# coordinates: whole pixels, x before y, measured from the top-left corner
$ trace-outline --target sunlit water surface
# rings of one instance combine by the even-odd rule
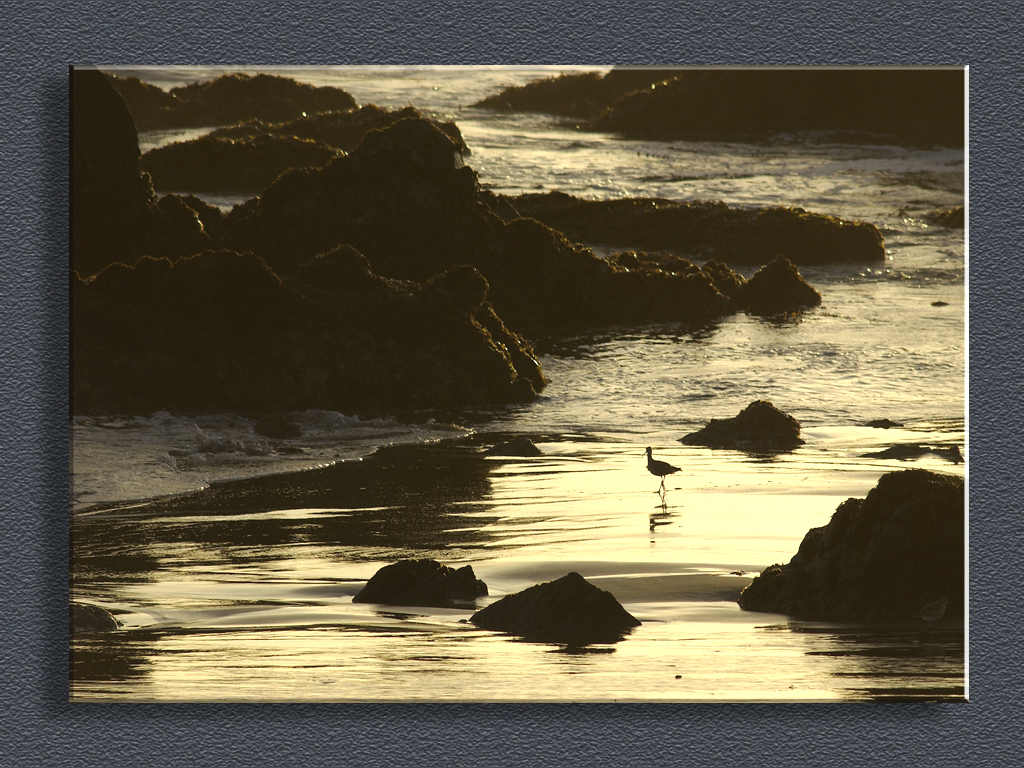
[[[546,116],[493,115],[467,106],[502,87],[553,73],[531,69],[392,68],[386,72],[360,68],[286,74],[348,89],[360,103],[416,107],[459,124],[484,187],[511,194],[555,188],[591,199],[637,195],[724,200],[733,206],[783,204],[874,222],[887,240],[884,264],[801,269],[823,296],[823,306],[782,321],[735,315],[705,327],[660,326],[598,329],[575,337],[533,338],[550,384],[539,399],[521,406],[445,413],[404,413],[380,420],[320,411],[288,415],[302,427],[303,437],[278,442],[254,434],[252,420],[237,414],[76,417],[72,437],[73,595],[115,611],[125,628],[73,641],[72,697],[91,700],[572,700],[583,701],[956,699],[964,696],[964,626],[873,628],[816,624],[739,610],[734,596],[761,568],[791,559],[808,528],[826,524],[842,499],[865,495],[885,471],[915,466],[964,475],[964,467],[931,453],[911,462],[863,457],[897,443],[961,447],[965,456],[965,248],[963,231],[928,226],[924,212],[964,202],[963,152],[786,141],[762,145],[637,142],[575,131],[571,123]],[[410,555],[472,566],[491,591],[478,605],[574,570],[613,593],[643,624],[618,644],[576,649],[518,641],[473,627],[467,610],[384,608],[350,600],[378,567]],[[770,458],[682,446],[677,439],[712,419],[733,416],[755,399],[767,399],[802,422],[804,447]],[[545,453],[536,459],[484,459],[482,449],[515,433],[529,434]],[[685,471],[670,478],[663,508],[642,454],[645,446]],[[213,75],[210,69],[134,71],[164,88]],[[201,132],[145,133],[142,149]],[[865,425],[883,417],[904,425],[886,430]]]

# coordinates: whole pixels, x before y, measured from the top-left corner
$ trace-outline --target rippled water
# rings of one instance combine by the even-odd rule
[[[483,186],[507,193],[555,189],[593,198],[639,195],[724,200],[734,206],[784,204],[876,223],[888,249],[884,264],[801,269],[823,296],[823,306],[781,322],[739,314],[709,325],[603,328],[573,337],[533,338],[551,383],[538,400],[520,406],[446,413],[404,413],[383,421],[325,412],[292,413],[304,435],[279,442],[254,435],[252,421],[236,414],[154,414],[144,418],[76,418],[73,430],[73,567],[75,596],[116,610],[126,629],[73,642],[72,691],[74,698],[185,700],[805,700],[963,697],[964,627],[875,629],[794,622],[780,616],[740,612],[734,601],[739,587],[764,566],[789,560],[807,529],[826,523],[840,500],[865,494],[887,470],[915,465],[963,475],[965,470],[931,453],[913,463],[862,457],[898,442],[965,445],[965,233],[926,225],[924,212],[964,202],[964,152],[836,145],[790,140],[761,145],[637,142],[575,131],[571,123],[546,116],[494,115],[467,107],[502,86],[537,79],[537,69],[390,68],[288,73],[348,89],[360,103],[417,107],[459,123]],[[621,643],[580,651],[510,640],[465,624],[466,612],[353,605],[351,597],[378,567],[406,555],[472,565],[496,598],[574,569],[612,593],[644,623]],[[775,459],[682,446],[676,440],[711,419],[733,416],[755,399],[767,399],[802,422],[805,446]],[[545,452],[539,459],[496,461],[478,452],[511,433],[529,433]],[[671,479],[663,510],[641,454],[645,445],[686,471]],[[211,70],[139,72],[162,87],[188,82]],[[173,132],[142,136],[144,148],[185,135]],[[901,423],[902,429],[870,429],[864,423],[883,417]]]

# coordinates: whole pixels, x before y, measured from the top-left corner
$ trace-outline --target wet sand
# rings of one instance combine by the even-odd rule
[[[884,630],[795,622],[779,615],[742,612],[735,603],[740,592],[763,567],[792,558],[806,530],[826,523],[840,500],[866,494],[881,473],[909,463],[868,460],[818,444],[773,459],[661,443],[656,454],[686,469],[668,480],[664,507],[639,445],[599,437],[535,435],[542,457],[488,459],[482,449],[506,437],[492,433],[425,445],[388,447],[363,460],[288,475],[216,484],[205,491],[123,508],[96,508],[73,516],[73,595],[111,609],[125,625],[117,632],[74,638],[72,661],[73,700],[608,701],[963,699],[963,626],[911,627]],[[613,595],[643,624],[619,642],[566,654],[557,645],[528,643],[469,625],[471,611],[354,604],[351,598],[379,567],[405,557],[429,557],[454,566],[469,564],[490,589],[476,607],[574,570]],[[928,457],[912,465],[958,470]]]

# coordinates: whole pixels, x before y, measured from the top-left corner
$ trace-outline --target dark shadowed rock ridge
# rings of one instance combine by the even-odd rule
[[[537,221],[518,217],[505,222],[496,212],[500,201],[480,188],[475,171],[464,165],[458,145],[437,127],[421,119],[405,119],[382,130],[370,131],[356,150],[320,169],[293,170],[282,175],[259,197],[235,208],[224,221],[222,243],[236,250],[257,252],[278,274],[287,274],[317,253],[348,243],[366,255],[374,271],[384,277],[420,281],[457,266],[470,265],[482,274],[490,285],[489,299],[499,317],[516,328],[673,320],[705,322],[729,312],[729,304],[710,276],[697,267],[685,274],[637,274],[604,260]]]
[[[848,68],[823,70],[801,69],[754,69],[686,70],[667,81],[624,97],[586,127],[591,130],[616,132],[631,138],[760,141],[782,134],[824,133],[826,141],[896,144],[906,146],[964,147],[964,73],[962,69],[876,69]]]
[[[213,138],[246,139],[262,135],[294,137],[316,141],[349,153],[358,146],[369,131],[385,128],[404,119],[424,119],[436,126],[458,145],[459,150],[464,156],[470,152],[458,126],[454,122],[430,120],[414,107],[410,106],[398,109],[381,108],[373,103],[346,111],[335,111],[308,115],[284,123],[269,123],[257,119],[249,120],[230,126],[215,129],[208,135]]]
[[[262,191],[283,172],[292,168],[321,167],[339,155],[340,151],[314,140],[266,134],[243,139],[218,138],[207,135],[187,142],[177,142],[152,149],[141,156],[140,167],[151,176],[155,188],[168,191],[185,190],[202,193],[249,193]]]
[[[883,237],[874,225],[864,222],[853,222],[796,208],[775,207],[751,210],[732,208],[720,202],[684,202],[655,198],[630,198],[603,201],[583,200],[560,191],[506,198],[521,215],[534,218],[580,242],[650,251],[669,251],[689,259],[709,259],[732,264],[763,264],[779,254],[797,264],[819,265],[840,262],[870,262],[885,259]]]
[[[926,623],[914,615],[925,605],[946,597],[948,603],[942,622],[964,620],[964,484],[961,478],[915,469],[884,474],[864,499],[849,499],[840,504],[827,525],[809,530],[795,555],[786,566],[776,564],[764,570],[742,593],[738,604],[745,610],[779,613],[810,620],[898,623],[924,627]]]
[[[455,569],[431,559],[401,560],[378,570],[362,590],[353,597],[354,603],[372,603],[401,606],[450,607],[472,607],[476,598],[488,595],[486,583],[477,579],[470,565]]]
[[[582,118],[594,118],[625,95],[643,89],[648,89],[654,84],[676,77],[681,70],[672,70],[640,68],[615,68],[606,73],[594,72],[572,73],[547,78],[520,86],[509,87],[472,105],[474,107],[504,112],[536,112]]]
[[[113,84],[128,104],[139,130],[230,125],[246,120],[257,119],[270,122],[282,122],[296,119],[309,114],[353,109],[357,106],[355,100],[344,90],[328,86],[318,87],[298,82],[291,78],[265,74],[227,73],[212,80],[193,83],[166,91],[140,81],[136,78],[110,75]]]
[[[182,412],[219,410],[260,413],[320,408],[345,412],[384,413],[400,408],[425,408],[519,401],[533,397],[545,384],[539,361],[527,343],[503,325],[486,301],[486,281],[467,267],[438,276],[430,287],[375,276],[362,255],[347,246],[316,257],[283,279],[254,254],[212,250],[174,261],[144,257],[133,266],[112,264],[88,282],[75,279],[72,286],[72,397],[75,413],[149,413],[160,409]]]
[[[179,197],[170,195],[157,199],[149,175],[142,172],[136,128],[126,104],[103,74],[97,70],[74,68],[71,77],[72,176],[71,235],[72,268],[84,276],[92,275],[113,261],[132,263],[142,255],[175,257],[193,254],[211,246],[211,241],[195,212]]]
[[[800,436],[800,423],[793,417],[779,410],[769,401],[760,400],[753,402],[736,416],[728,419],[712,419],[704,428],[679,439],[683,444],[702,446],[719,449],[734,449],[757,453],[772,453],[789,451],[805,443]]]
[[[560,579],[531,587],[521,592],[509,595],[477,612],[469,620],[481,628],[517,635],[533,641],[581,645],[616,642],[641,622],[627,612],[609,592],[600,589],[586,581],[579,573],[572,572]]]
[[[372,273],[364,257],[349,247],[315,250],[291,264],[283,279],[252,252],[210,248],[226,232],[229,217],[194,196],[167,195],[157,200],[147,175],[140,170],[137,132],[124,102],[101,71],[75,69],[73,73],[72,401],[75,412],[146,413],[161,409],[189,412],[222,409],[261,413],[321,407],[350,412],[384,413],[398,408],[443,407],[516,401],[534,396],[546,383],[535,353],[519,335],[509,330],[487,301],[487,281],[472,268],[453,263],[419,283],[383,279]]]
[[[419,111],[411,107],[389,111],[373,104],[349,111],[312,114],[284,123],[269,123],[256,119],[214,130],[202,137],[184,142],[177,142],[153,149],[141,156],[141,167],[152,176],[154,187],[163,190],[188,190],[204,192],[259,192],[290,168],[322,167],[333,158],[355,149],[369,131],[386,127],[404,119],[414,118],[425,119]],[[457,126],[450,122],[430,121],[457,143],[462,154],[468,154],[469,150]]]

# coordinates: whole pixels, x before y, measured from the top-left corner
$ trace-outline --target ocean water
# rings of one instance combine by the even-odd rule
[[[774,562],[788,562],[808,528],[824,525],[844,498],[863,497],[885,471],[913,466],[962,475],[969,461],[966,422],[966,232],[928,225],[927,211],[964,203],[966,164],[963,150],[827,144],[820,137],[789,136],[764,144],[631,141],[576,130],[573,122],[547,115],[496,115],[468,106],[506,85],[522,84],[569,68],[334,68],[269,70],[317,84],[337,84],[359,101],[393,107],[410,105],[458,124],[483,187],[507,194],[556,189],[586,198],[656,197],[723,200],[733,206],[791,205],[875,224],[884,233],[886,260],[876,264],[800,268],[822,295],[823,305],[781,322],[739,314],[699,328],[671,325],[597,329],[570,337],[532,338],[551,384],[534,402],[514,406],[364,419],[323,410],[291,414],[303,436],[282,441],[261,438],[242,414],[75,417],[72,426],[72,572],[74,597],[110,608],[125,628],[106,635],[79,637],[72,643],[72,698],[90,700],[862,700],[863,699],[964,698],[966,647],[963,626],[888,631],[793,621],[783,616],[739,611],[734,594],[752,576]],[[614,594],[643,623],[626,640],[583,651],[523,642],[474,628],[462,610],[386,609],[350,599],[380,566],[409,555],[472,565],[491,596],[479,604],[575,570]],[[773,458],[682,446],[677,439],[758,399],[767,399],[802,422],[804,447]],[[910,462],[863,456],[898,443],[959,447],[968,462],[954,465],[935,453]],[[481,451],[513,434],[531,435],[544,454],[535,459],[482,458]],[[211,68],[121,70],[165,88],[214,76]],[[669,479],[664,506],[646,469],[643,448],[685,469]],[[154,132],[139,137],[143,149],[203,132]],[[887,430],[866,425],[884,417],[902,425]],[[207,199],[226,208],[239,199]]]

